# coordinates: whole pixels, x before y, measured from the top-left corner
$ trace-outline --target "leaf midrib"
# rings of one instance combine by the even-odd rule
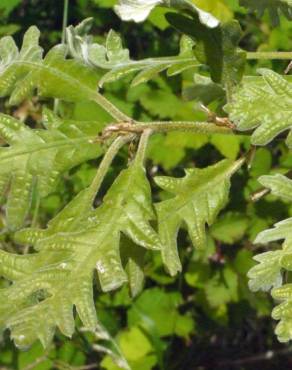
[[[194,202],[196,198],[201,191],[204,191],[206,184],[201,184],[194,193],[191,192],[186,196],[182,198],[186,199],[185,202],[178,207],[171,208],[172,212],[168,215],[168,219],[169,217],[173,217],[186,206],[190,203]],[[212,188],[217,184],[221,185],[220,183],[224,181],[230,181],[230,178],[232,175],[241,165],[239,161],[237,161],[223,174],[219,174],[218,179],[217,181],[213,180],[212,183]],[[157,205],[162,204],[160,205],[167,204],[163,202],[168,202],[172,205],[174,205],[178,203],[178,199],[181,195],[182,194],[178,194],[168,200],[155,204]],[[163,218],[165,219],[160,220],[160,222],[164,222],[167,218]],[[166,207],[169,207],[168,203]],[[209,188],[210,184],[208,184]],[[180,203],[182,202],[181,200]]]
[[[48,150],[54,148],[65,146],[74,146],[78,143],[80,143],[92,140],[96,138],[96,136],[86,136],[86,137],[74,139],[65,140],[59,141],[55,143],[45,144],[40,145],[36,145],[32,148],[23,150],[15,151],[14,150],[12,145],[6,149],[12,152],[5,155],[0,155],[0,162],[15,157],[33,153],[44,150]]]

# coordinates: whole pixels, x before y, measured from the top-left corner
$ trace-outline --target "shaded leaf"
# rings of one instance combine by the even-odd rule
[[[250,0],[240,0],[240,5],[242,5],[249,8],[253,11],[257,12],[259,16],[263,15],[265,10],[268,10],[273,25],[275,26],[279,24],[280,18],[280,12],[285,15],[287,19],[292,20],[292,4],[291,0],[256,0],[258,1]]]
[[[233,212],[229,212],[223,216],[211,227],[210,232],[214,238],[227,244],[232,244],[242,238],[248,226],[248,219],[243,215]]]
[[[225,86],[229,90],[242,79],[246,57],[245,52],[238,50],[238,44],[241,38],[241,29],[238,21],[231,21],[212,29],[206,28],[201,24],[196,16],[192,18],[184,16],[180,14],[170,13],[165,15],[171,25],[184,34],[190,37],[196,42],[194,50],[195,55],[200,63],[209,65],[212,80],[216,83],[222,82]]]

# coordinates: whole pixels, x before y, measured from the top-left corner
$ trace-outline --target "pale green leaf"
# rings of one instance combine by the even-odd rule
[[[182,72],[183,70],[198,66],[199,64],[192,52],[193,43],[188,37],[183,37],[181,41],[181,50],[178,56],[170,57],[150,58],[139,61],[131,60],[129,54],[129,49],[123,49],[121,37],[112,30],[108,34],[105,45],[94,43],[91,36],[84,34],[84,29],[90,28],[91,20],[89,17],[76,27],[71,26],[67,28],[67,38],[71,55],[77,60],[83,61],[90,66],[110,70],[99,80],[99,86],[103,86],[104,83],[115,81],[135,72],[139,72],[132,82],[132,86],[147,82],[161,72],[168,69],[168,74],[172,76]]]
[[[182,270],[177,248],[177,234],[183,223],[186,225],[191,239],[194,246],[200,249],[205,248],[206,243],[205,224],[211,225],[219,212],[225,205],[228,199],[228,195],[230,186],[230,177],[239,169],[242,164],[242,160],[235,162],[228,160],[223,160],[217,164],[204,169],[190,169],[186,170],[186,174],[184,178],[161,177],[156,177],[155,182],[164,190],[174,195],[173,198],[166,200],[156,204],[156,208],[158,217],[159,232],[162,244],[162,256],[167,269],[171,275],[175,275],[178,271]]]
[[[0,114],[0,136],[10,145],[1,148],[0,153],[0,193],[2,197],[8,191],[7,204],[6,209],[8,226],[12,228],[17,228],[23,225],[24,220],[30,208],[32,192],[34,188],[42,199],[53,191],[61,174],[75,166],[87,160],[95,158],[101,155],[102,151],[100,145],[93,142],[103,126],[97,122],[84,122],[64,121],[57,117],[51,114],[50,120],[54,122],[58,127],[49,124],[48,117],[48,111],[46,111],[45,117],[48,130],[38,129],[32,129],[21,122],[7,115]]]
[[[38,44],[39,32],[37,28],[31,27],[25,34],[20,52],[11,37],[5,37],[0,40],[0,96],[5,97],[10,95],[10,104],[17,105],[34,94],[36,90],[40,96],[45,97],[56,98],[70,102],[91,101],[96,103],[118,120],[124,120],[128,118],[107,100],[97,92],[99,75],[92,67],[86,65],[80,61],[66,59],[68,50],[66,45],[58,45],[51,49],[42,61],[42,50]]]
[[[292,293],[291,284],[283,284],[283,275],[284,271],[292,271],[292,218],[276,223],[274,228],[263,231],[256,238],[255,243],[266,244],[270,242],[276,242],[284,239],[282,249],[263,253],[253,257],[259,263],[248,272],[248,277],[250,278],[249,285],[252,291],[263,290],[268,290],[273,288],[272,293],[273,298],[282,302],[273,310],[272,315],[273,318],[280,321],[276,328],[276,334],[281,342],[286,342],[292,339],[292,322],[291,318],[292,306]],[[272,176],[262,176],[259,180],[264,186],[270,189],[273,194],[285,200],[292,200],[291,193],[292,185],[292,181],[284,176],[279,174]]]
[[[264,76],[265,85],[261,87],[256,83],[247,83],[240,87],[234,95],[231,103],[226,106],[226,110],[229,114],[230,119],[235,123],[238,131],[246,131],[256,128],[252,135],[251,140],[252,144],[257,145],[265,145],[272,141],[277,136],[284,131],[290,130],[292,125],[291,117],[292,95],[292,85],[279,75],[271,70],[261,68],[260,73]],[[290,133],[286,141],[288,146],[292,147],[292,136]]]
[[[278,288],[272,290],[272,295],[274,299],[278,301],[283,301],[278,306],[273,309],[272,313],[272,317],[276,320],[280,320],[280,321],[275,330],[275,334],[276,334],[280,342],[288,342],[292,337],[292,322],[291,318],[292,312],[292,284],[286,284]]]
[[[19,51],[12,37],[8,36],[1,38],[0,43],[0,96],[3,97],[9,95],[14,89],[16,83],[24,78],[30,71],[33,64],[39,64],[42,59],[43,50],[38,43],[40,32],[36,27],[32,26],[28,30],[24,35],[22,47]]]
[[[14,237],[19,243],[32,244],[38,252],[27,256],[20,256],[2,252],[0,260],[0,273],[14,284],[0,291],[1,300],[0,307],[0,324],[11,329],[11,336],[19,348],[31,345],[38,338],[45,348],[50,342],[57,326],[64,335],[71,337],[74,331],[73,305],[86,329],[95,330],[98,324],[93,299],[92,281],[95,270],[98,275],[99,284],[104,292],[118,288],[129,280],[121,260],[120,241],[122,233],[141,247],[156,250],[160,248],[159,238],[148,222],[155,217],[152,209],[150,187],[147,181],[144,168],[135,162],[127,169],[122,171],[107,193],[101,206],[96,209],[91,208],[92,192],[90,187],[83,191],[50,222],[46,230],[26,229],[18,232]],[[127,264],[131,263],[129,274],[132,293],[136,294],[140,290],[141,271],[138,272],[139,276],[134,276],[141,261],[136,260],[134,251],[125,256]]]

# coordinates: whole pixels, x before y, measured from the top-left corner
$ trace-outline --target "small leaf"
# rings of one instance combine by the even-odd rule
[[[226,97],[223,89],[220,85],[215,83],[208,77],[202,76],[198,74],[194,74],[194,84],[185,87],[182,92],[183,99],[190,101],[195,100],[201,102],[205,105],[209,104],[215,100],[222,100]]]
[[[139,325],[143,327],[144,321],[152,322],[152,326],[156,331],[158,336],[162,337],[170,335],[174,333],[177,320],[181,315],[179,314],[178,307],[181,303],[181,297],[179,293],[167,293],[157,287],[155,288],[147,289],[139,296],[132,307],[128,310],[128,321],[129,325]],[[167,316],[169,320],[163,320]]]
[[[248,272],[249,282],[249,288],[253,291],[263,290],[264,291],[269,291],[273,287],[278,287],[282,285],[282,280],[280,260],[282,256],[282,251],[278,251],[274,252],[265,252],[253,258],[260,263],[255,266]]]

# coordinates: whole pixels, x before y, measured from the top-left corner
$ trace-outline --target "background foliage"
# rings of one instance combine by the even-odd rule
[[[110,294],[98,294],[95,298],[100,319],[112,338],[96,338],[79,330],[71,341],[58,334],[51,348],[44,353],[39,342],[26,352],[17,351],[5,334],[0,343],[0,366],[4,369],[77,369],[88,368],[113,370],[118,369],[109,353],[115,356],[122,367],[127,360],[133,370],[168,369],[180,370],[199,369],[251,369],[259,366],[263,369],[288,368],[292,365],[289,359],[290,347],[277,342],[273,332],[274,323],[269,319],[272,303],[266,294],[249,292],[246,273],[254,263],[252,255],[266,249],[251,244],[256,235],[276,222],[292,215],[291,205],[270,195],[256,203],[250,202],[250,194],[261,186],[256,179],[276,171],[285,173],[291,168],[292,158],[283,141],[275,141],[267,147],[257,149],[250,170],[242,169],[232,180],[231,201],[208,232],[208,251],[203,255],[193,251],[186,230],[178,234],[181,247],[182,274],[174,278],[165,274],[160,257],[156,254],[147,265],[144,292],[132,301],[125,288]],[[204,94],[204,86],[209,82],[200,76],[202,88],[199,92],[192,89],[193,73],[187,71],[180,77],[165,78],[161,75],[150,82],[129,89],[127,79],[105,86],[105,95],[125,112],[137,119],[146,119],[201,120],[201,114],[193,111],[198,94]],[[70,0],[68,24],[75,24],[87,17],[93,17],[96,41],[103,42],[110,27],[121,34],[125,45],[130,49],[132,58],[142,59],[151,56],[177,55],[179,51],[179,35],[169,28],[163,16],[164,10],[156,8],[144,24],[122,23],[112,10],[115,0]],[[151,175],[180,176],[184,167],[204,167],[215,163],[224,158],[235,159],[250,142],[244,137],[223,137],[174,132],[153,136],[149,147],[147,167]],[[244,33],[240,46],[249,51],[292,50],[292,22],[281,16],[280,22],[276,27],[277,19],[271,22],[268,13],[260,20],[255,13],[248,13],[236,0],[193,1],[223,20],[238,18]],[[33,23],[42,31],[41,43],[47,50],[61,38],[63,3],[56,0],[0,0],[0,36],[13,34],[20,45],[24,31]],[[37,226],[43,226],[75,195],[90,183],[95,173],[98,160],[92,160],[67,172],[60,180],[56,191],[41,202],[39,213],[34,221]],[[111,118],[94,104],[82,103],[64,104],[60,107],[67,118],[76,120],[99,121],[107,124]],[[41,117],[40,102],[35,99],[13,110],[1,101],[2,112],[12,113],[16,118],[29,121],[32,127],[40,125]],[[124,150],[117,158],[103,186],[101,196],[131,155]],[[254,75],[258,67],[270,67],[283,74],[288,62],[262,61],[248,63],[248,72]],[[27,252],[12,244],[8,233],[1,233],[2,248],[10,251]],[[166,194],[156,187],[155,199],[167,198]],[[219,88],[217,100],[209,107],[216,111],[220,95]],[[207,105],[210,97],[206,93],[202,98]],[[184,99],[179,98],[182,88]]]

